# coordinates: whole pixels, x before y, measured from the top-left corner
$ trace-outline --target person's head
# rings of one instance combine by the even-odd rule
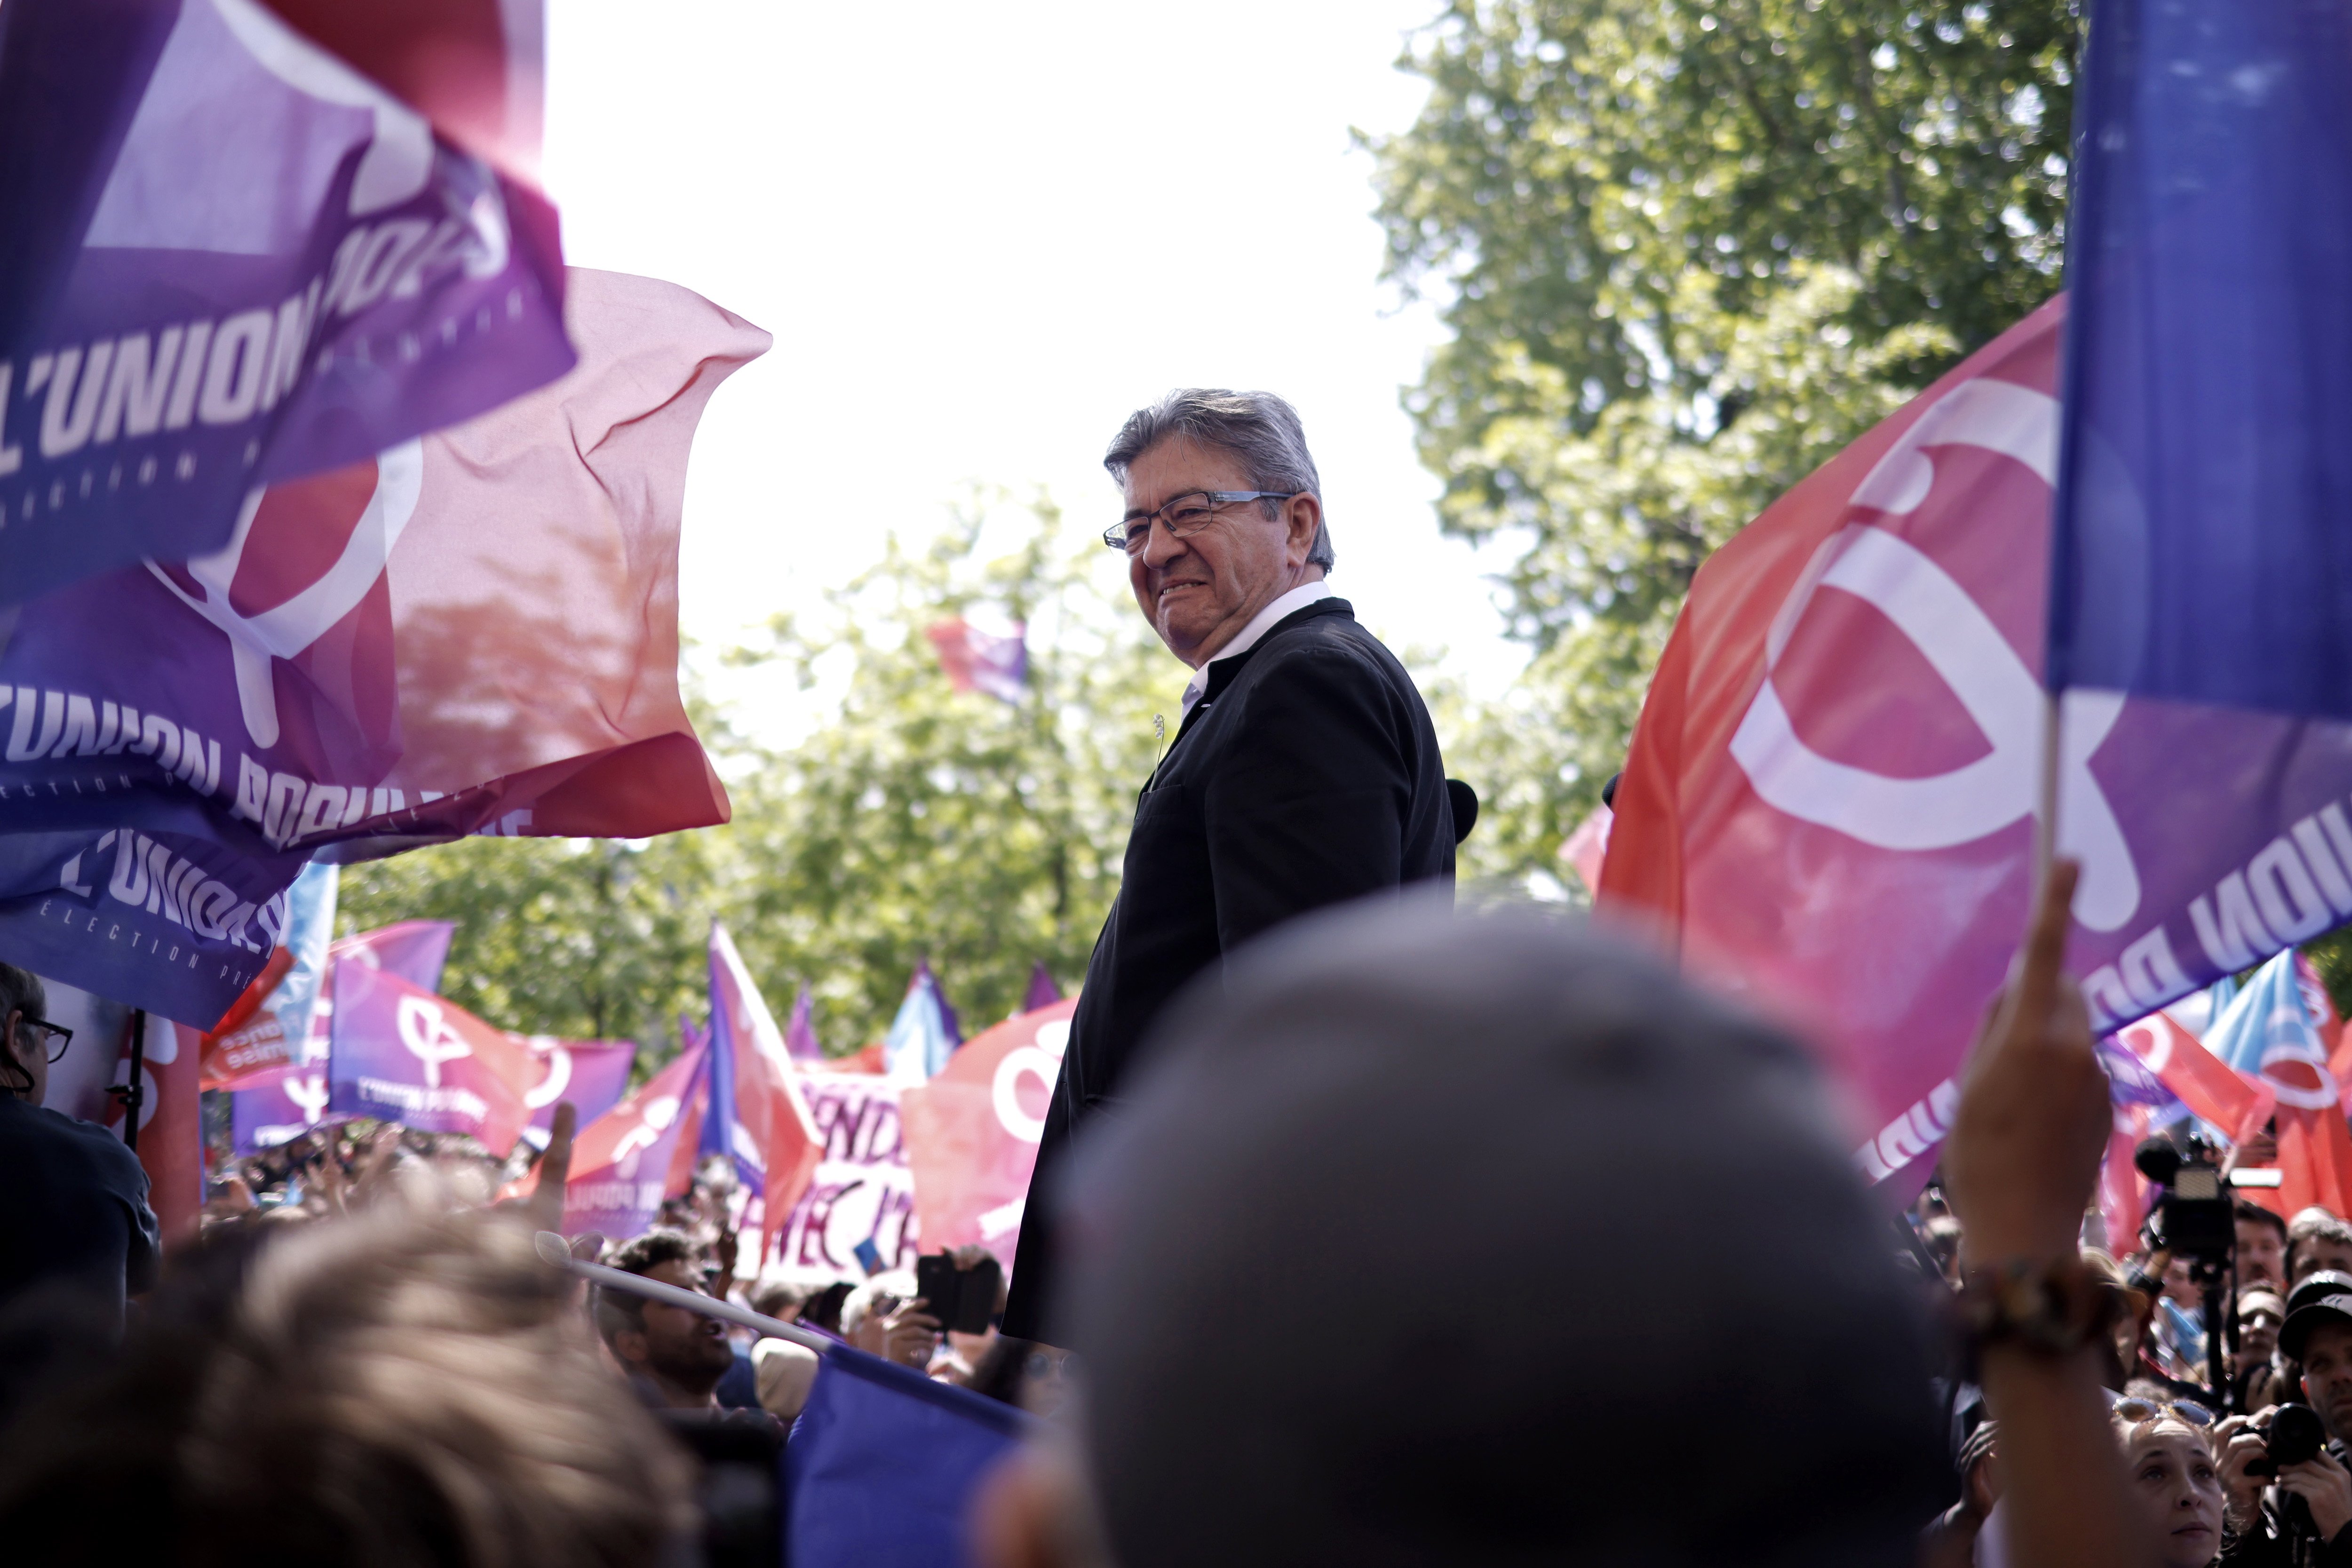
[[[2201,1309],[2202,1290],[2192,1276],[2192,1262],[2185,1257],[2174,1257],[2168,1260],[2161,1279],[2161,1295],[2185,1309],[2194,1310]]]
[[[2283,1288],[2286,1283],[2287,1224],[2283,1215],[2243,1198],[2236,1200],[2235,1214],[2237,1277],[2242,1285],[2263,1282]]]
[[[2225,1495],[2207,1432],[2210,1416],[2200,1407],[2128,1399],[2116,1406],[2113,1416],[2134,1497],[2156,1532],[2161,1568],[2204,1568],[2220,1554]]]
[[[1001,1560],[1084,1537],[1055,1503],[1090,1500],[1118,1565],[1583,1561],[1725,1568],[1755,1563],[1911,1564],[1919,1527],[1948,1496],[1951,1472],[1930,1406],[1924,1313],[1888,1258],[1886,1220],[1853,1173],[1846,1131],[1801,1048],[1702,996],[1643,957],[1577,926],[1521,911],[1457,919],[1443,897],[1385,901],[1307,918],[1233,957],[1157,1026],[1122,1115],[1077,1154],[1056,1228],[1070,1260],[1047,1334],[1079,1353],[1076,1491],[1008,1480],[991,1543]],[[1508,1287],[1468,1311],[1462,1281],[1492,1278],[1499,1258],[1511,1258]],[[1596,1272],[1633,1266],[1645,1283],[1637,1293],[1596,1288]],[[1385,1268],[1400,1237],[1415,1237],[1424,1267]]]
[[[2241,1367],[2265,1365],[2271,1362],[2278,1345],[2278,1335],[2285,1316],[2285,1301],[2274,1290],[2260,1288],[2242,1289],[2238,1298]]]
[[[2313,1273],[2320,1271],[2352,1273],[2352,1225],[2326,1210],[2313,1207],[2300,1211],[2289,1227],[2289,1285],[2297,1285]]]
[[[788,1322],[794,1321],[815,1289],[806,1284],[780,1280],[770,1280],[760,1283],[749,1296],[751,1310]]]
[[[1130,416],[1105,455],[1104,465],[1122,489],[1131,587],[1144,615],[1173,654],[1196,668],[1213,657],[1276,597],[1329,571],[1335,561],[1322,511],[1319,480],[1297,414],[1285,400],[1267,393],[1184,388]],[[1223,502],[1214,497],[1259,491],[1264,499]]]
[[[2288,1295],[2287,1310],[2278,1334],[2278,1353],[2300,1372],[2304,1398],[2320,1414],[2332,1437],[2352,1438],[2352,1274],[2321,1271],[2305,1278]]]
[[[836,1280],[815,1290],[802,1305],[798,1321],[832,1332],[839,1332],[842,1309],[855,1289],[848,1280]]]
[[[714,1403],[716,1386],[733,1362],[733,1351],[720,1321],[683,1308],[647,1300],[618,1289],[599,1291],[598,1327],[613,1354],[628,1371],[650,1380],[673,1407],[703,1407]],[[689,1238],[677,1231],[656,1229],[636,1237],[604,1261],[613,1268],[698,1293],[704,1287],[697,1248]]]
[[[0,1442],[0,1533],[13,1561],[76,1568],[145,1560],[213,1568],[258,1563],[578,1564],[582,1568],[646,1568],[674,1561],[694,1528],[688,1460],[581,1338],[570,1281],[538,1259],[528,1227],[488,1212],[418,1215],[386,1208],[342,1222],[292,1228],[229,1226],[178,1255],[112,1368],[21,1418]]]
[[[47,1009],[46,988],[39,977],[17,966],[0,962],[0,1089],[40,1106],[45,1101],[49,1075],[48,1032],[43,1022]]]

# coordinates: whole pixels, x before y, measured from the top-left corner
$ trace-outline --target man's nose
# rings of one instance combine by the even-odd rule
[[[1155,519],[1150,524],[1141,557],[1147,567],[1157,568],[1190,552],[1189,542],[1175,536],[1162,521]]]

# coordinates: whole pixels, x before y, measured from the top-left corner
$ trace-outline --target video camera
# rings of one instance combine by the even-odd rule
[[[2207,1265],[2217,1271],[2230,1263],[2235,1242],[2235,1202],[2210,1150],[2193,1142],[2186,1153],[2168,1139],[2151,1138],[2139,1144],[2133,1162],[2139,1172],[2163,1190],[2149,1220],[2155,1246],[2194,1265]]]

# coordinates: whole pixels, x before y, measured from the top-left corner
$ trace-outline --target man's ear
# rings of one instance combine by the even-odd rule
[[[624,1331],[612,1337],[609,1343],[616,1358],[626,1365],[642,1364],[649,1359],[650,1349],[647,1336],[641,1331]]]
[[[1310,492],[1291,497],[1284,505],[1284,517],[1287,526],[1288,544],[1302,562],[1312,549],[1322,522],[1319,500]]]

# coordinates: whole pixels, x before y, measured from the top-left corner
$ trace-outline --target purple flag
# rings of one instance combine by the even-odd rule
[[[636,1052],[635,1041],[567,1041],[543,1036],[520,1037],[541,1074],[524,1098],[531,1115],[523,1137],[543,1148],[558,1103],[567,1100],[575,1106],[578,1126],[583,1127],[613,1108],[625,1093]]]
[[[333,966],[337,1002],[330,1061],[330,1108],[338,1113],[379,1118],[426,1131],[466,1133],[479,1139],[498,1157],[505,1157],[528,1120],[524,1088],[536,1072],[521,1042],[454,1005],[391,974],[346,958]]]
[[[10,216],[0,264],[0,601],[13,604],[116,566],[202,556],[227,543],[260,484],[362,461],[401,441],[470,418],[562,374],[574,362],[562,322],[563,280],[551,207],[436,133],[425,118],[253,1],[12,0],[0,66],[0,142],[14,153],[0,175],[0,209]]]
[[[241,1156],[253,1154],[287,1142],[322,1123],[328,1118],[329,1087],[324,1064],[310,1068],[289,1069],[271,1082],[233,1091],[231,1114],[234,1153]]]
[[[1035,963],[1022,1009],[1024,1013],[1034,1011],[1060,1001],[1063,994],[1042,960]]]
[[[811,993],[804,984],[799,989],[785,1035],[787,1052],[796,1060],[821,1063],[824,1060],[823,1049],[814,1031],[812,1014],[813,1007]]]

